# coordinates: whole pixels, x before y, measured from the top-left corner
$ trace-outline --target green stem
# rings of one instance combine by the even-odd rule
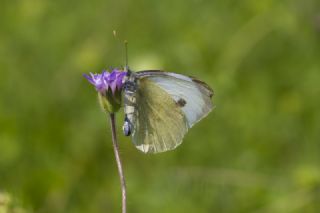
[[[115,156],[118,169],[118,171],[120,179],[122,195],[122,213],[126,213],[126,184],[122,166],[122,164],[119,153],[119,148],[116,135],[116,128],[115,119],[115,115],[114,113],[110,113],[110,118],[112,134],[112,139],[114,151]]]

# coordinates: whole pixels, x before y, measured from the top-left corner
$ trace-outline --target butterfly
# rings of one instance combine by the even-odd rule
[[[213,90],[205,83],[195,78],[175,73],[157,70],[149,70],[136,72],[128,70],[123,80],[124,111],[125,115],[123,127],[123,132],[125,136],[131,136],[134,144],[136,148],[145,153],[158,153],[172,150],[181,144],[185,135],[192,126],[206,116],[213,108],[212,98],[213,94]]]

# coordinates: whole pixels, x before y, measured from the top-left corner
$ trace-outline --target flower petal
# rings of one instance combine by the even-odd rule
[[[88,74],[83,74],[84,77],[92,84],[94,84],[94,82],[91,76],[87,75]]]
[[[115,93],[116,89],[116,83],[114,80],[110,85],[110,87],[113,95]]]
[[[84,76],[90,83],[94,85],[97,91],[101,92],[105,92],[108,88],[108,86],[103,78],[103,74],[94,74],[90,73],[90,76],[85,74],[84,75]],[[105,76],[105,73],[104,74]]]
[[[126,72],[118,72],[117,79],[116,78],[117,89],[121,90],[123,85],[123,79],[126,74]]]

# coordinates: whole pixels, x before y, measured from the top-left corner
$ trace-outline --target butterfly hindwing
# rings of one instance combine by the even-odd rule
[[[188,124],[185,116],[181,108],[167,92],[160,87],[153,81],[148,78],[141,78],[138,83],[139,88],[136,95],[137,102],[134,123],[134,130],[132,136],[133,142],[138,149],[146,153],[156,153],[171,150],[181,144],[183,137],[188,130]]]

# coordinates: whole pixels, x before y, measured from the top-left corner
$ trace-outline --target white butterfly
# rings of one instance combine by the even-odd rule
[[[156,153],[163,152],[174,149],[181,144],[184,136],[191,127],[203,118],[212,110],[213,106],[211,99],[213,92],[211,88],[205,83],[194,78],[179,74],[155,70],[151,70],[135,72],[129,70],[124,79],[124,105],[125,119],[123,127],[123,131],[126,136],[131,135],[135,146],[144,153]]]

